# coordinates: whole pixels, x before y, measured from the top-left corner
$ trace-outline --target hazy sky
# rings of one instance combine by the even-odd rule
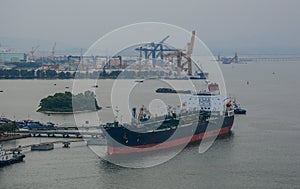
[[[153,21],[170,23],[184,28],[188,30],[197,30],[197,36],[201,39],[211,48],[216,51],[244,51],[252,52],[262,50],[269,52],[287,51],[300,50],[300,1],[298,0],[118,0],[38,0],[0,0],[0,43],[11,48],[25,48],[29,49],[37,43],[41,45],[40,49],[50,49],[52,44],[56,41],[58,49],[69,48],[87,48],[100,37],[106,33],[121,26],[138,22]]]

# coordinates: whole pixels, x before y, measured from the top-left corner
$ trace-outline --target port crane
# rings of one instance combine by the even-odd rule
[[[184,50],[178,50],[175,52],[167,54],[164,56],[167,57],[176,56],[177,60],[177,67],[179,68],[178,70],[178,74],[180,74],[181,70],[183,70],[186,65],[188,66],[187,71],[188,69],[188,74],[190,77],[193,73],[192,72],[192,61],[191,56],[193,52],[194,45],[195,39],[195,31],[192,31],[192,34],[190,42],[187,43],[187,51],[186,53],[182,51]],[[185,59],[185,61],[183,63],[182,61],[184,57]]]
[[[195,31],[192,31],[191,40],[187,44],[187,49],[185,53],[184,50],[183,50],[170,47],[164,43],[170,36],[167,36],[157,43],[152,42],[140,47],[135,49],[136,51],[140,51],[140,57],[142,56],[142,52],[144,53],[145,57],[145,59],[149,59],[151,55],[152,59],[153,66],[155,66],[156,59],[160,57],[163,61],[164,57],[166,58],[171,57],[176,57],[177,59],[178,75],[182,71],[187,64],[187,68],[188,74],[190,77],[193,73],[192,72],[192,63],[191,54],[192,56],[195,40]],[[168,54],[164,54],[164,52],[169,52]]]
[[[151,50],[149,54],[147,54],[147,59],[149,59],[149,58],[152,54],[152,58],[158,58],[160,56],[162,60],[163,58],[163,51],[167,50],[163,48],[163,43],[170,37],[169,35],[164,38],[158,43],[153,43],[155,42],[150,43],[150,45],[153,49]],[[158,53],[156,56],[156,52],[157,50],[159,51]],[[147,52],[146,50],[145,52]],[[158,49],[159,47],[159,50]]]
[[[34,62],[35,60],[34,54],[39,47],[39,45],[35,46],[37,47],[32,47],[32,49],[30,51],[27,55],[27,62]]]
[[[177,51],[177,49],[170,47],[164,43],[170,36],[168,35],[159,42],[157,43],[153,42],[145,44],[142,46],[138,48],[135,48],[135,50],[140,52],[140,57],[142,57],[142,53],[144,53],[144,56],[146,60],[150,59],[151,56],[153,66],[157,65],[156,64],[156,59],[160,57],[161,60],[163,60],[164,56],[163,52],[173,52]]]

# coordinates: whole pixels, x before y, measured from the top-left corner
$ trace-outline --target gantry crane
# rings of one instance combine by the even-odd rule
[[[145,44],[144,45],[140,47],[135,49],[135,50],[140,52],[140,57],[141,59],[142,55],[143,52],[146,60],[150,58],[151,55],[151,57],[153,66],[157,65],[156,64],[156,59],[160,57],[161,60],[163,60],[164,56],[163,52],[174,52],[178,50],[173,48],[172,48],[168,46],[164,43],[170,36],[166,36],[166,37],[161,40],[161,41],[157,43],[153,42]]]

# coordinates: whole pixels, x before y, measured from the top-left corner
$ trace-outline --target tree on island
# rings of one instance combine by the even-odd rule
[[[88,91],[83,92],[85,93],[80,93],[76,95],[74,95],[70,92],[60,93],[55,93],[52,97],[51,95],[47,97],[42,99],[39,106],[40,108],[36,111],[41,112],[68,112],[66,113],[85,111],[96,111],[101,109],[98,105],[94,92]]]

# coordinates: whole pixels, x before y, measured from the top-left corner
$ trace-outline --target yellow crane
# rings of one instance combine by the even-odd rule
[[[191,76],[193,74],[192,69],[192,60],[191,56],[193,52],[194,45],[195,39],[195,31],[192,31],[191,41],[187,43],[187,52],[185,53],[181,50],[179,50],[173,53],[166,54],[165,56],[167,57],[172,56],[176,56],[177,60],[177,67],[179,68],[178,71],[178,75],[183,70],[186,65],[188,66],[188,75]],[[182,59],[185,58],[186,60],[186,61],[182,63]]]

